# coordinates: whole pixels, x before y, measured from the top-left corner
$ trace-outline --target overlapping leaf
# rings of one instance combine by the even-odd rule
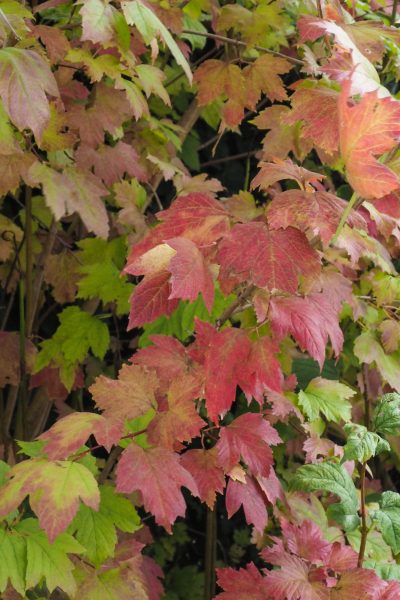
[[[219,246],[218,259],[221,266],[219,277],[222,289],[226,292],[230,292],[236,285],[243,282],[271,290],[276,289],[293,293],[297,290],[300,276],[317,276],[320,270],[320,264],[318,256],[308,243],[304,235],[298,230],[290,227],[285,230],[271,230],[261,221],[235,225]]]
[[[375,91],[364,95],[360,102],[355,103],[350,100],[350,81],[346,81],[343,85],[339,100],[339,118],[340,152],[342,157],[345,162],[348,181],[356,193],[364,198],[379,198],[399,187],[399,179],[387,166],[377,161],[376,157],[392,149],[397,144],[396,140],[400,133],[400,103],[392,98],[379,98]]]
[[[151,512],[155,517],[157,522],[170,532],[172,524],[178,516],[185,516],[186,505],[180,489],[183,486],[190,490],[194,495],[198,495],[198,490],[192,475],[181,466],[178,455],[164,448],[155,448],[143,449],[136,444],[132,443],[124,450],[117,467],[117,491],[124,493],[130,493],[134,491],[140,491],[142,495],[145,509]]]

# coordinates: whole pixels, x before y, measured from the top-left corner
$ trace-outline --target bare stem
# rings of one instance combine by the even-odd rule
[[[53,219],[46,242],[38,261],[36,268],[36,276],[33,285],[31,307],[29,317],[29,321],[27,321],[27,333],[29,337],[31,334],[38,308],[41,289],[43,281],[45,264],[52,251],[56,237],[57,225]]]
[[[249,45],[245,42],[224,36],[207,32],[201,32],[193,30],[184,30],[183,33],[205,37],[226,43],[234,45],[243,47],[247,47]],[[256,45],[252,47],[258,51],[268,53],[285,59],[290,62],[294,64],[303,66],[305,61],[292,57],[291,57],[277,51],[267,48],[260,46]]]
[[[26,187],[25,194],[25,259],[26,263],[25,278],[25,314],[26,324],[31,323],[32,299],[33,267],[33,253],[32,244],[33,240],[32,233],[32,190],[30,187]],[[27,338],[30,333],[29,331],[24,331]]]

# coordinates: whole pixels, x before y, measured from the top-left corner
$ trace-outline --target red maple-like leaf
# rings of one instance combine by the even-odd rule
[[[374,600],[397,600],[400,596],[400,582],[396,581],[387,581],[385,588],[380,591],[379,594]]]
[[[267,499],[256,479],[247,475],[244,482],[234,480],[230,479],[227,486],[225,502],[229,519],[234,514],[243,506],[246,522],[253,525],[256,531],[263,533],[268,521],[267,504]]]
[[[314,235],[319,235],[324,244],[328,244],[335,233],[347,204],[344,200],[328,192],[318,191],[311,193],[300,190],[288,190],[275,196],[268,206],[267,216],[270,227],[274,229],[292,226],[297,228],[304,232],[308,231]],[[353,210],[347,221],[350,226],[366,230],[366,224],[364,218]]]
[[[256,479],[269,502],[274,505],[278,498],[283,504],[287,504],[286,503],[285,495],[280,481],[277,476],[272,466],[268,477],[257,476]]]
[[[184,453],[181,458],[181,464],[192,476],[198,487],[200,499],[204,502],[212,509],[215,503],[217,492],[222,494],[225,486],[225,478],[224,473],[218,462],[218,457],[216,447],[207,450],[201,449],[191,449]]]
[[[334,571],[341,573],[344,571],[351,569],[355,569],[357,567],[358,559],[358,554],[354,551],[352,547],[344,545],[339,542],[335,542],[332,546],[331,553],[327,562],[327,565]]]
[[[191,474],[182,467],[179,461],[179,455],[164,448],[154,448],[144,449],[132,442],[124,451],[118,463],[116,472],[117,490],[122,493],[130,493],[134,491],[140,491],[143,498],[144,507],[155,516],[157,523],[165,527],[167,531],[171,533],[171,526],[178,516],[185,516],[186,505],[180,489],[183,485],[195,495],[199,495],[197,487]]]
[[[32,27],[33,35],[38,39],[40,39],[46,48],[47,52],[52,63],[58,63],[64,58],[70,48],[70,44],[64,32],[59,28],[54,26],[40,25],[36,25]]]
[[[266,190],[276,182],[287,179],[296,181],[303,190],[312,187],[308,184],[320,181],[326,176],[310,171],[296,164],[290,159],[280,160],[276,159],[272,162],[259,162],[260,171],[253,180],[251,186],[253,189],[258,187],[264,190]]]
[[[91,101],[87,108],[81,104],[73,104],[69,109],[67,114],[68,118],[68,122],[71,128],[79,131],[80,138],[82,142],[94,147],[103,142],[105,131],[115,134],[120,126],[131,116],[133,112],[124,92],[120,91],[101,83],[96,85],[96,94],[93,103]]]
[[[170,300],[171,287],[169,282],[170,276],[169,271],[160,271],[154,275],[145,277],[135,288],[130,300],[131,309],[129,319],[128,330],[135,327],[139,327],[154,320],[162,315],[169,315],[174,311],[178,304],[179,300],[175,298]]]
[[[166,393],[172,381],[181,377],[191,370],[192,365],[185,347],[181,342],[171,336],[161,335],[153,335],[149,337],[153,345],[142,348],[135,352],[131,359],[132,363],[155,370],[159,379],[161,392]]]
[[[156,407],[155,397],[155,393],[158,388],[158,380],[155,373],[138,365],[128,365],[124,364],[120,370],[118,379],[114,380],[104,376],[100,375],[89,389],[97,406],[109,420],[119,424],[123,429],[125,419],[134,419],[145,414],[152,408]]]
[[[325,582],[326,575],[323,569],[316,569],[300,558],[289,554],[285,552],[275,552],[271,556],[266,556],[266,560],[272,559],[274,565],[282,567],[278,570],[273,570],[266,572],[266,579],[270,596],[275,600],[326,600],[330,599],[330,592]]]
[[[400,181],[393,171],[387,166],[377,161],[375,157],[389,151],[395,146],[400,135],[400,102],[388,97],[380,99],[376,91],[365,94],[358,103],[350,103],[349,96],[351,81],[347,80],[343,85],[339,100],[340,152],[346,166],[346,172],[349,183],[357,194],[364,198],[378,198],[393,191],[400,186]]]
[[[320,270],[320,260],[316,252],[312,249],[303,233],[294,228],[290,227],[285,230],[271,230],[261,221],[234,225],[231,231],[220,244],[218,255],[218,260],[221,266],[219,276],[219,281],[224,292],[229,293],[237,284],[245,282],[263,288],[271,290],[277,289],[293,293],[297,290],[299,276],[317,277]]]
[[[203,348],[205,375],[205,396],[208,415],[214,422],[230,408],[235,399],[236,389],[246,364],[250,350],[250,341],[245,332],[235,328],[228,328],[218,331],[209,326],[206,331],[211,334]],[[198,320],[196,330],[197,332],[201,327]]]
[[[252,342],[249,358],[246,368],[247,374],[240,379],[240,386],[248,398],[254,397],[262,406],[264,399],[265,392],[271,390],[278,392],[282,392],[283,376],[281,366],[277,358],[279,348],[275,341],[267,336],[263,336],[258,338]]]
[[[219,463],[227,474],[242,458],[253,475],[260,475],[264,477],[268,477],[273,463],[273,457],[270,444],[278,444],[282,441],[275,429],[265,420],[261,414],[253,413],[245,413],[234,420],[227,426],[220,429],[220,437],[216,445]]]
[[[183,238],[175,238],[167,241],[167,244],[176,251],[176,255],[171,258],[168,268],[171,274],[171,292],[169,298],[174,298],[187,299],[191,301],[195,301],[199,293],[203,294],[204,302],[210,313],[212,308],[214,299],[214,285],[211,273],[201,253],[195,244],[191,240]]]
[[[264,54],[259,57],[250,65],[246,67],[242,72],[245,78],[245,100],[246,106],[252,110],[256,110],[256,105],[260,98],[263,92],[270,100],[283,101],[287,99],[286,91],[282,81],[279,75],[284,74],[290,71],[292,66],[286,59],[277,57],[268,54]]]
[[[289,297],[273,298],[270,303],[270,315],[273,331],[280,339],[290,333],[295,338],[301,348],[307,351],[319,363],[321,370],[325,359],[325,354],[328,338],[330,338],[335,355],[338,356],[343,346],[343,334],[338,323],[338,309],[332,305],[328,296],[324,294],[311,294],[303,298],[295,296]]]
[[[229,231],[229,215],[221,203],[215,200],[212,196],[198,192],[194,192],[185,196],[178,197],[167,210],[157,213],[158,218],[163,222],[150,231],[146,237],[133,247],[127,261],[125,269],[126,273],[135,273],[132,269],[136,264],[137,259],[150,249],[167,240],[179,237],[184,237],[202,246],[207,246],[218,240]]]
[[[322,538],[321,529],[314,523],[307,519],[302,522],[300,526],[294,525],[283,519],[281,521],[282,533],[284,537],[287,548],[290,552],[304,559],[314,562],[325,564],[331,553],[331,544]]]
[[[159,411],[151,422],[148,427],[148,436],[150,443],[170,449],[178,449],[176,442],[190,441],[193,438],[199,435],[200,430],[206,425],[196,411],[194,400],[200,396],[200,388],[198,380],[194,377],[190,375],[186,376],[173,380],[168,392],[168,405],[167,410]]]
[[[94,435],[98,443],[110,451],[112,446],[118,442],[121,436],[121,429],[119,424],[100,415],[94,413],[80,412],[75,412],[59,420],[47,431],[38,438],[47,442],[44,451],[52,461],[66,458],[76,451],[83,445],[84,445],[90,436]]]
[[[292,110],[283,120],[288,124],[293,125],[298,121],[303,122],[302,135],[305,139],[310,139],[316,148],[320,148],[329,154],[333,154],[338,150],[339,146],[338,111],[338,101],[339,93],[335,90],[323,85],[316,85],[304,87],[301,86],[302,82],[298,82],[294,93],[290,99]]]
[[[231,568],[217,568],[218,584],[224,591],[215,597],[219,600],[271,600],[271,598],[265,578],[262,576],[253,563],[249,563],[246,567],[238,570],[237,571]]]
[[[380,592],[385,590],[386,582],[379,578],[373,570],[360,568],[349,570],[347,570],[341,575],[337,584],[331,591],[331,600],[346,600],[350,598],[362,598],[374,600],[379,596]]]
[[[89,170],[93,168],[95,175],[102,179],[105,184],[109,186],[123,178],[125,173],[131,177],[135,177],[140,181],[145,181],[149,178],[145,169],[139,164],[139,157],[135,149],[130,145],[120,140],[115,146],[101,146],[96,149],[84,144],[80,145],[75,155],[77,163],[80,168]]]

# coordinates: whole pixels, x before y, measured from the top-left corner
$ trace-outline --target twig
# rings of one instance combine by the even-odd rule
[[[37,310],[43,281],[45,264],[53,248],[56,237],[57,225],[53,219],[47,238],[46,243],[38,260],[36,277],[33,285],[32,296],[32,301],[30,317],[27,323],[27,333],[31,334]]]
[[[33,249],[32,244],[33,240],[32,233],[32,189],[27,186],[25,190],[25,258],[26,262],[25,281],[25,311],[26,323],[31,323],[32,299],[33,269]],[[25,337],[29,337],[31,331],[25,330]]]
[[[233,155],[223,157],[215,159],[202,163],[201,166],[202,169],[206,167],[212,166],[223,163],[241,159],[245,158],[246,159],[256,155],[260,150],[254,150]]]
[[[201,32],[193,30],[183,30],[183,33],[205,37],[223,42],[234,45],[244,47],[248,47],[248,43],[225,36],[205,32]],[[302,60],[292,57],[286,55],[277,51],[267,48],[261,46],[255,45],[253,48],[258,51],[267,53],[283,58],[292,63],[303,66],[305,64]]]
[[[124,449],[120,446],[115,446],[111,452],[108,457],[105,465],[99,477],[99,484],[104,484],[113,469],[115,464],[122,453]]]
[[[252,293],[255,287],[251,286],[246,288],[242,293],[238,295],[237,299],[233,301],[231,305],[227,307],[220,317],[216,322],[217,329],[221,328],[224,323],[234,314],[237,309],[241,307],[244,302]]]

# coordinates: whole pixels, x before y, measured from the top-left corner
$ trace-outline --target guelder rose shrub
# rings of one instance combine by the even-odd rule
[[[0,0],[0,323],[0,594],[5,600],[43,598],[91,600],[210,600],[394,600],[400,598],[400,497],[399,493],[400,371],[400,108],[398,79],[400,56],[397,2],[282,1],[154,0]]]

